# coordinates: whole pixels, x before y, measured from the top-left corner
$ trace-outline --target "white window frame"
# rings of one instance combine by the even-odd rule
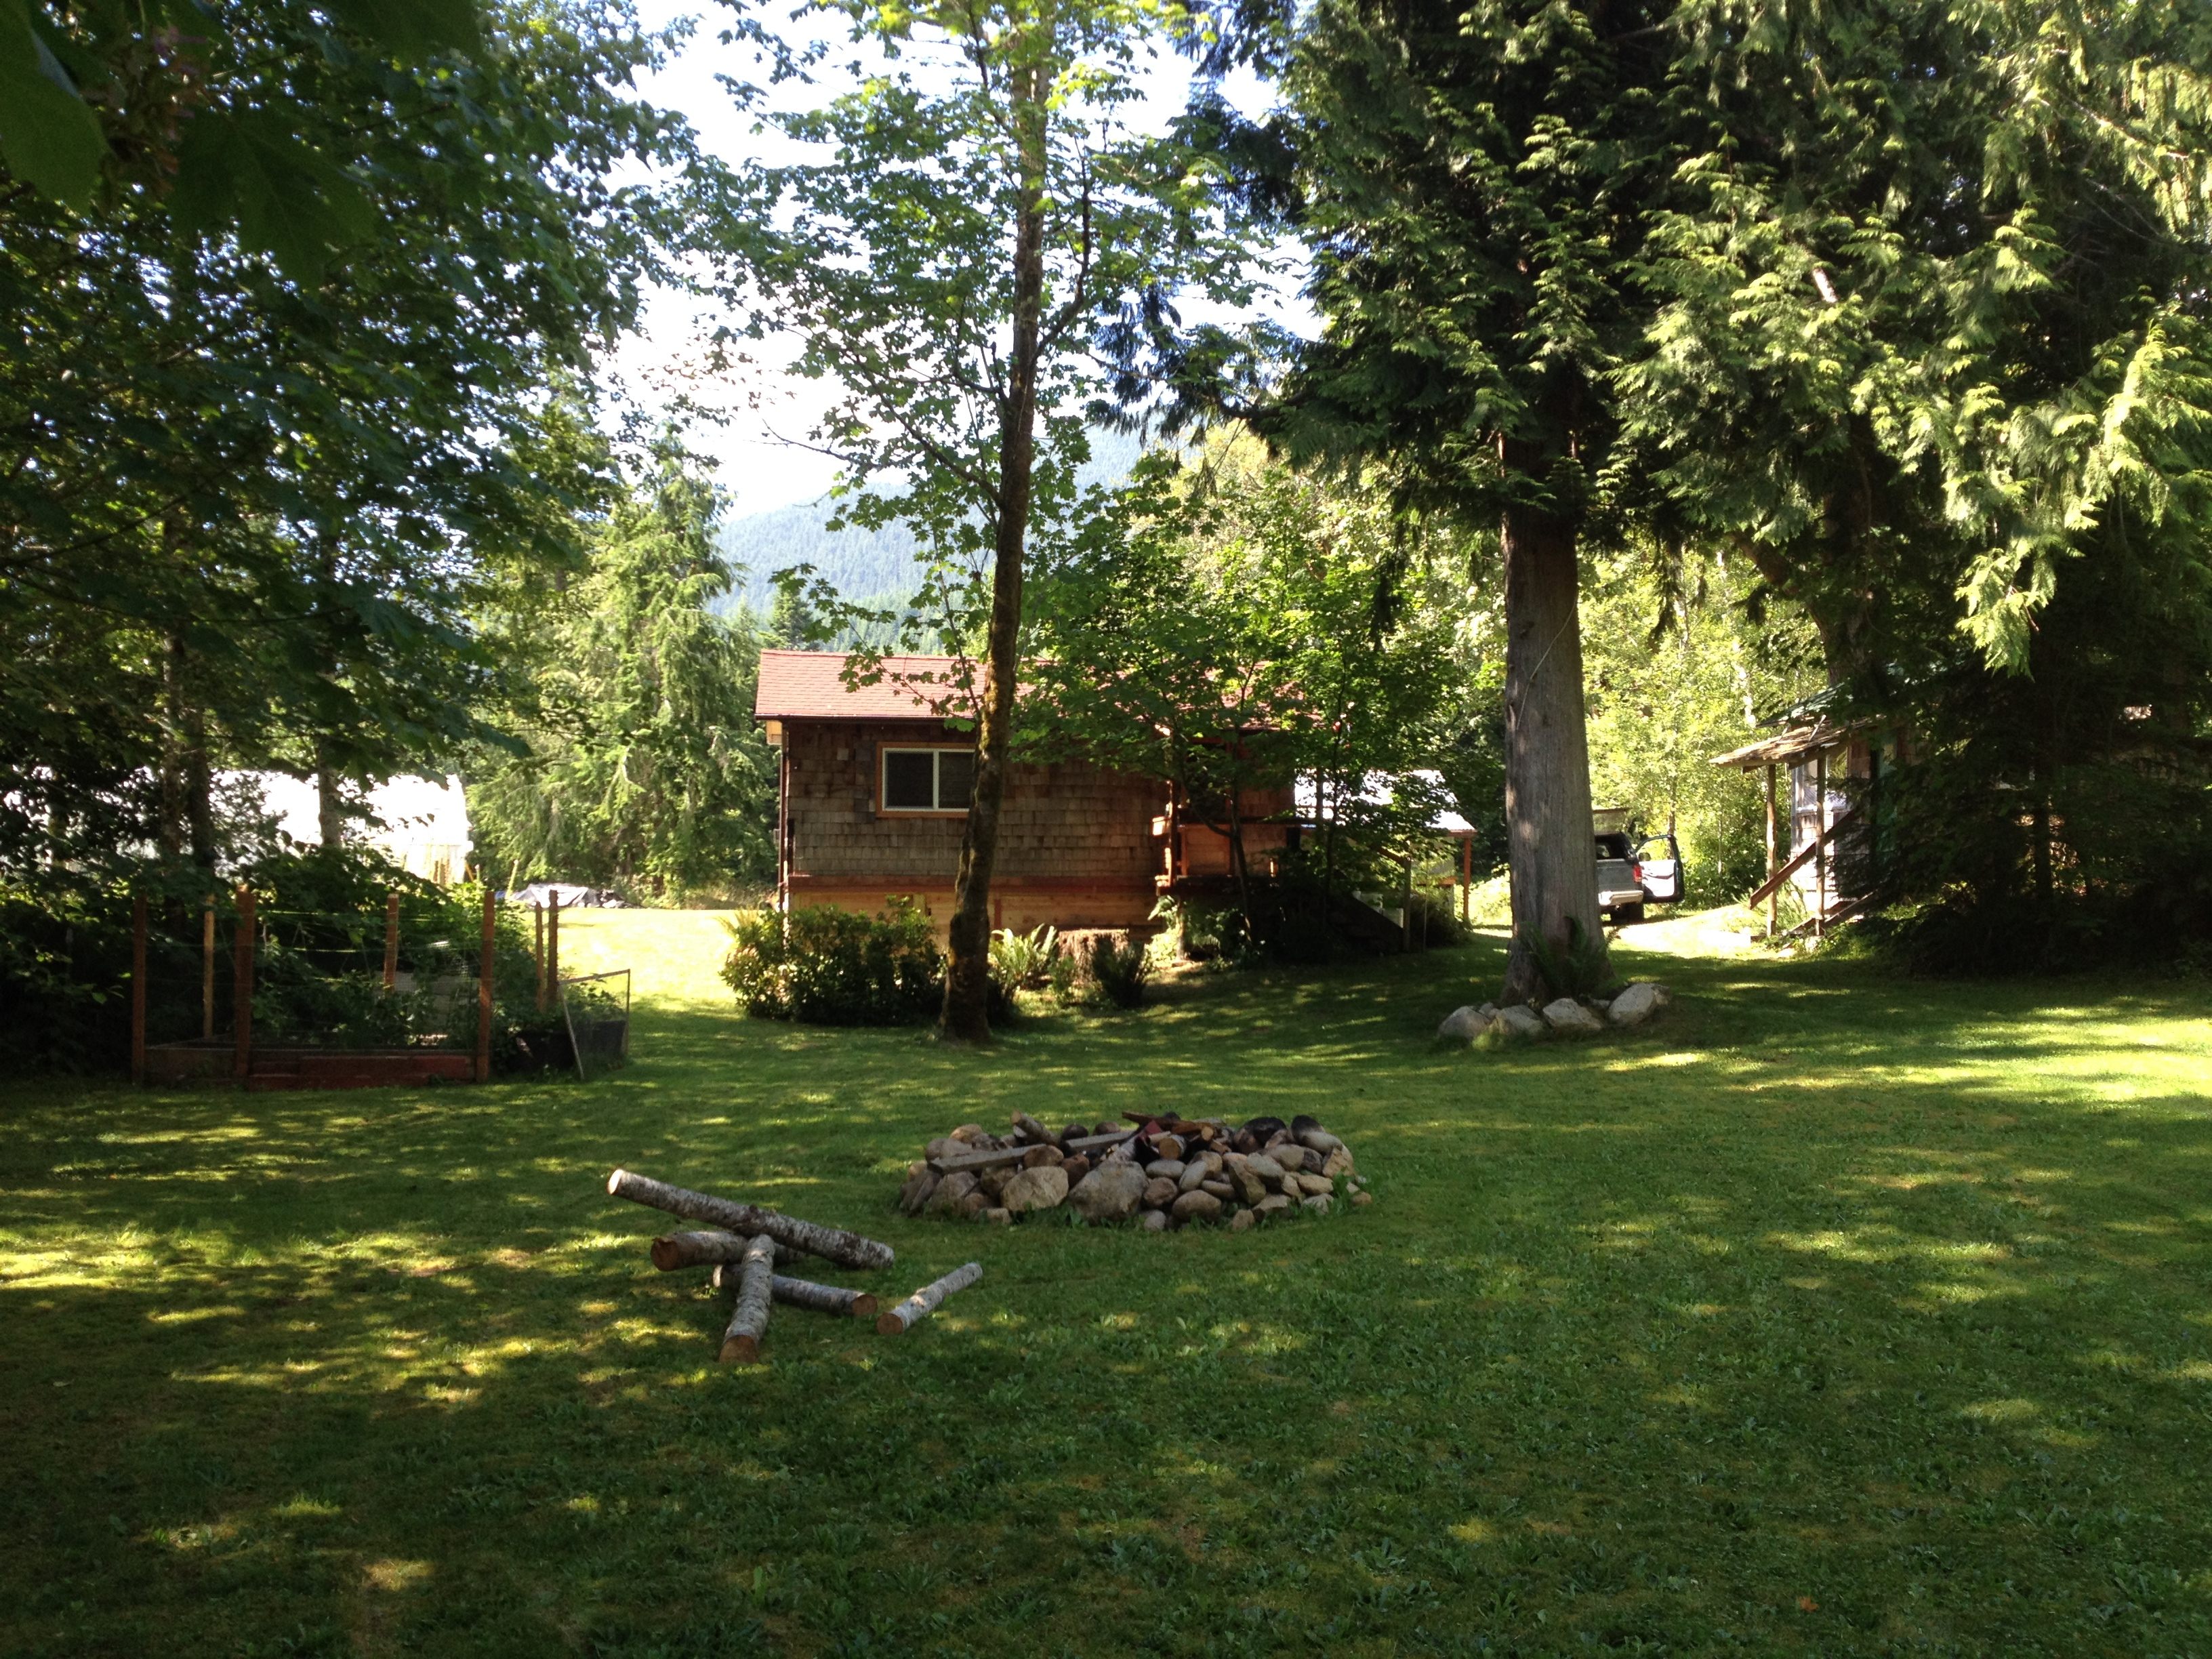
[[[890,757],[895,754],[925,753],[938,757],[948,754],[973,755],[972,744],[886,744],[878,745],[876,796],[879,815],[959,818],[968,815],[968,806],[947,807],[933,804],[927,807],[892,805],[888,801],[887,773]],[[932,803],[942,799],[941,759],[932,763]]]

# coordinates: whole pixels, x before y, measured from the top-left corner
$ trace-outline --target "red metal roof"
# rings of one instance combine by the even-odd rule
[[[755,714],[760,719],[939,719],[960,709],[966,700],[957,682],[958,660],[946,656],[886,656],[881,659],[881,677],[873,684],[848,688],[842,676],[848,659],[843,653],[764,650],[761,654]]]

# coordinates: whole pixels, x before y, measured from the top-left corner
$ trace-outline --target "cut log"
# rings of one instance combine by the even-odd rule
[[[771,1279],[771,1294],[773,1301],[830,1314],[863,1319],[872,1318],[879,1311],[879,1300],[874,1293],[777,1274]],[[715,1289],[736,1289],[742,1278],[741,1264],[725,1263],[715,1266],[710,1282]]]
[[[887,1335],[902,1334],[935,1310],[945,1297],[978,1282],[983,1272],[980,1262],[970,1261],[920,1290],[905,1301],[881,1314],[877,1322],[878,1333]]]
[[[690,1266],[741,1262],[750,1241],[735,1233],[720,1231],[685,1231],[653,1238],[650,1252],[654,1266],[665,1273]],[[802,1259],[806,1254],[781,1243],[776,1246],[775,1262],[782,1266]]]
[[[760,1341],[767,1328],[771,1307],[775,1240],[764,1233],[752,1238],[743,1261],[737,1299],[719,1354],[721,1363],[754,1363],[758,1359]]]
[[[751,1237],[767,1235],[771,1240],[848,1267],[865,1268],[888,1267],[895,1260],[890,1246],[845,1230],[827,1227],[756,1206],[685,1189],[618,1169],[608,1177],[607,1191],[613,1195]]]

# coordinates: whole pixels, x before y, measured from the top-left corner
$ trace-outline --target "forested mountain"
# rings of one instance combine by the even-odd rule
[[[773,607],[775,573],[799,564],[810,564],[849,600],[902,597],[910,589],[916,570],[916,538],[908,526],[894,525],[878,530],[852,528],[833,532],[826,527],[836,505],[828,498],[748,514],[725,521],[715,532],[718,549],[740,573],[738,584],[715,605],[725,614],[744,604],[763,616]],[[1124,479],[1142,450],[1139,441],[1132,435],[1101,431],[1091,434],[1092,459],[1083,471],[1084,482],[1112,484]]]

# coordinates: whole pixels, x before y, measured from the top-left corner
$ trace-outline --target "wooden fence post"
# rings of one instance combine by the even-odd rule
[[[1765,767],[1765,879],[1771,882],[1778,868],[1777,831],[1777,765],[1770,761]],[[1767,895],[1766,938],[1771,940],[1776,933],[1778,921],[1778,890]]]
[[[212,1042],[215,1036],[215,1006],[216,932],[216,898],[210,894],[204,900],[202,932],[203,966],[201,993],[202,1012],[202,1041]]]
[[[241,884],[235,892],[238,908],[234,939],[234,1077],[243,1084],[250,1075],[252,1048],[252,1006],[254,979],[255,922],[255,896],[250,888]]]
[[[387,992],[395,989],[398,953],[399,894],[394,891],[387,895],[383,970],[383,986]]]
[[[479,1019],[475,1056],[475,1080],[480,1084],[489,1081],[490,1072],[490,1042],[493,1016],[493,975],[495,961],[496,896],[488,885],[483,890],[478,1000]]]
[[[556,887],[551,893],[548,915],[546,974],[550,999],[557,1000],[559,996],[559,916],[561,903]]]
[[[540,903],[532,906],[534,927],[534,960],[536,969],[536,990],[535,1005],[538,1011],[543,1013],[548,1005],[548,989],[546,974],[546,934],[544,906]]]
[[[1828,818],[1826,750],[1821,749],[1815,754],[1815,823],[1816,848],[1814,860],[1816,879],[1816,902],[1813,930],[1815,941],[1823,939],[1828,889],[1827,856],[1826,848]]]
[[[146,1081],[147,1017],[148,903],[143,895],[133,896],[132,911],[131,1019],[131,1077],[133,1086],[143,1086]]]

